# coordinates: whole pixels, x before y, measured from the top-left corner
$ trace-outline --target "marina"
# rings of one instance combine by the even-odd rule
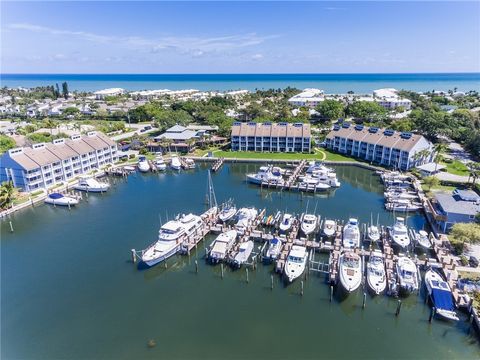
[[[226,164],[211,177],[219,203],[216,211],[203,203],[209,164],[201,164],[189,172],[168,171],[146,174],[135,173],[111,183],[109,191],[103,194],[89,194],[89,202],[80,202],[72,211],[40,205],[13,214],[3,221],[12,221],[16,230],[10,233],[7,226],[2,226],[2,273],[9,282],[8,288],[2,285],[2,324],[9,346],[1,352],[27,358],[30,350],[53,358],[71,350],[75,357],[88,357],[92,352],[123,358],[138,356],[145,358],[163,356],[171,358],[195,357],[209,352],[206,339],[217,334],[223,320],[208,315],[238,307],[241,311],[235,314],[229,336],[218,343],[218,351],[233,351],[240,356],[270,358],[296,356],[294,350],[276,348],[268,351],[251,340],[261,335],[270,341],[284,341],[304,348],[305,356],[325,355],[358,356],[362,343],[380,334],[385,339],[377,347],[360,350],[363,357],[374,357],[377,351],[386,352],[392,346],[398,347],[398,357],[411,357],[411,350],[399,345],[407,342],[418,349],[414,357],[443,358],[448,347],[450,356],[458,358],[474,358],[479,356],[478,343],[467,317],[460,314],[461,321],[451,324],[436,320],[428,322],[431,308],[424,303],[427,295],[424,283],[419,292],[398,299],[395,293],[397,252],[393,249],[388,229],[395,223],[395,216],[383,208],[383,188],[380,178],[372,171],[351,167],[334,168],[342,185],[333,193],[282,192],[245,184],[245,173],[257,173],[258,164]],[[385,293],[392,296],[365,296],[367,285],[364,277],[358,289],[342,299],[331,287],[336,288],[339,280],[338,263],[344,249],[342,238],[343,228],[351,218],[357,219],[361,236],[359,246],[350,250],[366,265],[372,252],[383,254],[388,285]],[[161,226],[181,214],[191,213],[200,216],[205,224],[184,241],[179,252],[158,265],[144,270],[132,265],[131,248],[146,248],[156,237]],[[220,234],[235,228],[236,220],[218,221],[221,208],[252,208],[258,209],[255,220],[243,227],[226,261],[214,266],[206,260],[210,245]],[[422,272],[429,267],[451,269],[450,259],[444,255],[440,239],[432,239],[432,249],[417,255],[414,241],[406,252]],[[290,251],[294,246],[306,249],[308,255],[303,273],[287,286],[282,275]],[[412,213],[404,219],[410,235],[427,227],[423,215]],[[279,328],[286,322],[296,322],[305,330],[295,334],[272,333],[272,329]],[[274,238],[282,244],[277,260],[261,264]],[[238,270],[233,260],[249,241],[253,242],[249,258]],[[307,213],[315,215],[316,225],[312,233],[305,235],[300,226]],[[27,349],[21,346],[21,338],[35,334],[42,340]],[[367,229],[374,221],[378,226],[379,240],[368,240]],[[282,233],[279,228],[286,213],[293,217],[291,226]],[[327,220],[334,221],[334,236],[324,236],[323,230]],[[253,345],[245,349],[232,339],[242,336]],[[341,347],[342,336],[352,336],[352,347]],[[323,345],[321,351],[308,346],[321,336]],[[180,338],[188,335],[192,344],[189,348],[180,346]],[[150,349],[145,346],[148,339],[155,339],[160,346]],[[9,310],[21,305],[25,310],[14,317]],[[332,324],[333,328],[317,331],[320,322]],[[100,339],[87,349],[82,345],[93,337]],[[46,320],[51,322],[50,330],[39,332]],[[72,314],[69,309],[83,304],[78,314]],[[27,330],[19,325],[28,317],[30,326]],[[396,317],[399,299],[403,302],[401,313]],[[33,281],[38,275],[45,279],[41,284]],[[47,303],[56,304],[52,309],[41,305]],[[219,202],[233,199],[227,207]],[[182,322],[178,320],[178,311],[183,311]],[[52,348],[53,339],[62,345]],[[15,266],[21,253],[21,266]],[[189,306],[194,298],[198,306]]]

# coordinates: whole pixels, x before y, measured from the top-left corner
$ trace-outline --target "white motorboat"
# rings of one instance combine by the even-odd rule
[[[173,170],[180,170],[181,168],[181,163],[179,157],[176,155],[172,155],[171,159],[170,166]]]
[[[315,178],[309,175],[308,175],[304,177],[303,177],[299,185],[300,188],[305,188],[317,191],[321,191],[330,189],[332,187],[331,186],[327,184],[322,182],[317,178]]]
[[[163,158],[164,157],[159,156],[155,158],[155,162],[154,163],[157,169],[157,170],[162,171],[166,170],[167,165],[166,164]]]
[[[251,207],[249,208],[242,208],[237,211],[237,219],[236,228],[240,230],[244,230],[253,223],[253,222],[256,218],[258,214],[258,212],[255,208]]]
[[[385,198],[389,200],[399,200],[397,199],[409,200],[407,199],[413,200],[418,199],[418,195],[412,192],[404,191],[397,191],[393,190],[384,193]]]
[[[281,222],[279,225],[279,230],[282,232],[286,232],[290,230],[293,224],[295,219],[291,214],[285,213],[282,218]]]
[[[100,182],[93,177],[81,177],[78,182],[74,187],[74,189],[82,191],[93,192],[105,192],[109,189],[110,185],[108,183]]]
[[[341,286],[349,293],[354,291],[360,287],[362,279],[362,262],[360,256],[354,252],[346,251],[341,254],[339,260],[339,277]]]
[[[231,203],[226,203],[222,208],[219,214],[219,220],[225,223],[229,221],[234,217],[237,212],[236,206]]]
[[[385,290],[387,285],[386,272],[382,253],[378,251],[374,251],[370,256],[367,265],[367,281],[368,285],[373,292],[377,295],[381,294]]]
[[[49,193],[44,202],[48,204],[62,206],[73,206],[78,204],[79,203],[78,199],[72,197],[66,196],[60,193]]]
[[[310,175],[314,178],[317,179],[319,183],[322,183],[330,186],[331,187],[340,187],[340,183],[337,179],[335,172],[331,171],[315,171]]]
[[[193,159],[189,158],[184,158],[184,168],[187,169],[195,169],[196,165]]]
[[[336,222],[333,220],[325,220],[322,231],[325,236],[330,237],[334,236],[336,232]]]
[[[419,231],[419,232],[415,234],[415,239],[418,244],[422,247],[426,249],[432,248],[431,247],[432,245],[430,240],[429,235],[426,231],[422,230]]]
[[[346,248],[358,248],[360,245],[360,230],[358,224],[358,220],[354,218],[350,218],[348,222],[344,227],[343,232],[343,246]]]
[[[228,253],[232,248],[235,243],[237,232],[236,230],[230,230],[221,234],[214,240],[210,246],[209,256],[210,262],[216,263],[225,259]]]
[[[422,207],[421,203],[410,201],[412,200],[404,199],[399,199],[394,201],[390,201],[385,204],[385,208],[390,211],[407,212],[414,212],[418,211],[422,209]]]
[[[197,230],[202,227],[204,223],[200,216],[190,214],[183,215],[174,220],[169,221],[161,227],[159,231],[158,240],[142,252],[142,262],[149,266],[152,266],[168,258],[177,253],[180,249],[184,239],[192,234]]]
[[[408,230],[405,224],[405,219],[402,217],[397,217],[393,227],[390,230],[390,235],[394,244],[398,245],[399,247],[404,248],[408,247],[410,244],[410,238],[408,232]]]
[[[407,257],[402,256],[397,259],[396,268],[398,283],[400,287],[400,291],[404,292],[405,294],[409,294],[413,292],[418,290],[419,286],[419,279],[417,267],[413,261]]]
[[[302,232],[306,235],[308,235],[314,232],[317,226],[317,218],[315,215],[311,214],[305,214],[303,217],[301,224],[301,228]]]
[[[239,267],[246,262],[247,262],[253,250],[254,246],[254,245],[253,241],[249,240],[240,244],[238,253],[235,256],[233,261],[235,265]]]
[[[145,156],[139,156],[139,157],[138,161],[137,166],[140,172],[146,172],[150,171],[150,166],[148,162],[148,161]]]
[[[425,274],[425,284],[431,299],[435,308],[435,313],[444,318],[448,320],[458,321],[459,319],[455,310],[456,308],[453,296],[451,289],[449,285],[438,273],[431,269],[429,269]]]
[[[279,170],[274,171],[275,168],[268,166],[261,166],[257,173],[246,174],[247,182],[260,185],[263,182],[271,182],[276,183],[283,180],[282,176]]]
[[[311,161],[310,163],[309,161],[309,166],[306,171],[308,174],[320,171],[333,172],[334,172],[334,170],[325,166],[319,161]]]
[[[305,269],[308,255],[306,248],[303,246],[293,245],[290,251],[284,268],[284,272],[286,279],[289,283],[293,282],[294,280],[302,275]]]
[[[380,234],[379,229],[378,227],[374,225],[370,225],[367,230],[367,235],[370,241],[374,241],[375,242],[380,240]]]
[[[280,254],[282,246],[282,242],[277,238],[273,238],[270,242],[269,246],[266,252],[264,259],[268,261],[272,261],[277,259]]]

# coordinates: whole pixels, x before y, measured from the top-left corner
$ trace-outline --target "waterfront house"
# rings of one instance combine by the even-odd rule
[[[165,132],[154,138],[155,142],[160,143],[168,143],[169,148],[177,151],[189,151],[190,149],[199,138],[198,131],[196,130],[192,130],[180,125],[176,125],[164,131]]]
[[[326,138],[325,145],[328,149],[362,159],[385,166],[390,166],[396,169],[407,170],[411,168],[431,161],[433,154],[433,145],[421,135],[415,134],[408,132],[398,132],[393,130],[374,127],[369,128],[362,125],[355,125],[348,123],[344,123],[341,125],[335,125]],[[428,150],[431,155],[424,157],[419,157],[416,155],[423,150]]]
[[[253,122],[245,123],[235,122],[232,127],[231,138],[231,147],[233,151],[247,151],[270,152],[310,152],[311,148],[311,129],[310,124],[298,123],[273,123],[269,122],[263,123],[257,123]]]
[[[325,99],[323,90],[317,89],[309,88],[302,91],[302,92],[288,99],[288,103],[294,106],[301,107],[305,106],[306,107],[314,108],[321,103]]]
[[[440,172],[446,168],[446,166],[441,164],[433,163],[435,162],[430,162],[416,167],[419,171],[422,176],[425,177],[431,176],[436,174]]]
[[[78,176],[113,163],[118,160],[116,143],[102,133],[93,131],[83,135],[75,135],[68,139],[57,139],[50,143],[41,143],[26,147],[11,149],[3,154],[0,159],[0,182],[12,181],[14,186],[26,191],[30,191],[43,188],[48,188],[56,184],[71,180]]]
[[[448,232],[455,223],[467,223],[475,221],[475,217],[480,211],[480,196],[472,190],[463,190],[455,189],[452,193],[442,192],[436,192],[434,196],[433,207],[433,215],[438,227],[444,232]]]

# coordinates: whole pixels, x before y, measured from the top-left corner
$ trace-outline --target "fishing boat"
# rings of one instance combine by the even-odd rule
[[[139,171],[142,172],[146,172],[150,171],[150,166],[145,156],[139,156],[137,166]]]
[[[78,204],[79,203],[78,199],[64,195],[60,193],[49,193],[44,202],[48,204],[62,206],[73,206]]]
[[[181,163],[179,157],[176,155],[172,155],[171,159],[170,166],[173,170],[180,170],[181,168]]]
[[[422,247],[426,249],[432,248],[431,247],[432,245],[430,240],[429,235],[426,231],[422,230],[419,231],[419,232],[415,234],[415,241]]]
[[[240,244],[238,253],[235,256],[233,260],[234,265],[238,267],[247,262],[253,250],[254,246],[254,245],[253,241],[249,240]]]
[[[367,230],[367,235],[369,240],[375,242],[380,240],[380,234],[379,229],[378,227],[374,225],[370,225]]]
[[[360,230],[358,224],[358,220],[354,218],[350,218],[348,222],[344,227],[343,232],[343,246],[346,248],[358,248],[360,245]]]
[[[93,177],[81,177],[78,182],[74,187],[74,189],[82,191],[93,192],[105,192],[109,189],[110,185],[108,183],[100,182]]]
[[[284,268],[284,272],[286,280],[290,283],[294,281],[294,280],[302,275],[305,269],[308,255],[306,247],[297,245],[293,245],[290,251]]]
[[[231,220],[235,215],[237,211],[236,207],[233,203],[229,202],[225,203],[220,212],[218,217],[221,222],[225,223]]]
[[[244,230],[253,223],[258,214],[258,212],[255,208],[251,207],[249,208],[242,208],[237,211],[237,219],[236,228],[240,230]]]
[[[317,226],[317,218],[315,215],[311,214],[305,214],[302,219],[301,225],[301,229],[304,234],[308,235],[314,232]]]
[[[408,232],[408,230],[405,224],[405,219],[402,217],[397,217],[395,222],[393,226],[390,230],[390,235],[394,244],[398,245],[401,248],[405,248],[409,246],[410,244],[410,238]]]
[[[196,165],[193,159],[189,158],[183,158],[184,164],[184,169],[195,169]]]
[[[386,276],[386,272],[382,253],[378,251],[374,251],[370,256],[367,265],[367,284],[374,294],[378,295],[382,293],[386,289],[387,283]]]
[[[419,279],[417,267],[413,261],[407,257],[402,256],[397,259],[396,268],[398,283],[400,287],[400,291],[407,295],[413,292],[418,290],[419,286]]]
[[[355,253],[350,251],[346,251],[341,254],[339,260],[339,275],[340,283],[342,287],[345,291],[349,293],[354,291],[360,287],[362,279],[362,264],[361,259],[359,255]]]
[[[209,256],[209,260],[213,263],[217,263],[225,259],[228,253],[232,248],[235,242],[237,235],[237,230],[229,230],[228,232],[222,233],[214,240],[210,246]]]
[[[270,242],[269,246],[266,252],[264,259],[267,261],[273,261],[277,259],[280,254],[282,246],[282,242],[277,238],[273,238]]]
[[[259,185],[263,182],[270,182],[277,183],[283,179],[281,173],[277,167],[274,172],[274,168],[270,166],[261,166],[257,173],[246,174],[247,182]]]
[[[325,236],[327,237],[331,237],[335,235],[336,231],[336,222],[333,220],[325,220],[322,231]]]
[[[290,230],[293,224],[295,219],[291,214],[285,213],[282,218],[282,220],[280,224],[279,225],[279,230],[282,232],[286,232]]]
[[[142,262],[148,266],[152,266],[160,262],[165,260],[175,254],[179,251],[183,242],[184,238],[189,236],[204,225],[200,216],[192,214],[186,214],[178,217],[174,220],[169,221],[162,226],[159,231],[158,240],[142,251]]]
[[[450,287],[446,281],[435,271],[433,269],[429,269],[425,274],[425,284],[431,300],[435,308],[435,313],[447,320],[459,321],[459,319],[455,310],[456,308],[452,292]]]
[[[166,170],[167,165],[166,164],[162,156],[157,156],[154,163],[157,169],[157,170],[162,171]]]

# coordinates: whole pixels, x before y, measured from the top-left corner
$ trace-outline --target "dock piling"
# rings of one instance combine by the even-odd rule
[[[131,249],[132,261],[134,263],[136,263],[137,258],[136,257],[136,253],[135,249]]]
[[[301,284],[301,296],[305,295],[304,294],[304,282],[302,279]]]
[[[362,308],[365,309],[366,305],[366,295],[367,295],[365,291],[363,294],[363,301]]]
[[[274,278],[272,274],[271,276],[271,290],[273,290],[274,286]]]
[[[224,276],[224,267],[222,262],[221,264],[221,277],[223,280]]]
[[[431,323],[433,319],[435,312],[435,307],[432,307],[431,310],[429,318],[429,323]]]
[[[398,317],[400,313],[402,304],[402,301],[400,300],[399,299],[397,305],[396,314],[394,314]]]
[[[246,269],[246,282],[249,283],[249,274],[248,267],[244,268]]]
[[[333,298],[333,292],[334,290],[333,285],[330,285],[330,302],[332,302]]]
[[[14,231],[12,221],[9,221],[10,231],[12,234]]]
[[[195,266],[197,275],[198,273],[198,262],[199,261],[195,260]]]

